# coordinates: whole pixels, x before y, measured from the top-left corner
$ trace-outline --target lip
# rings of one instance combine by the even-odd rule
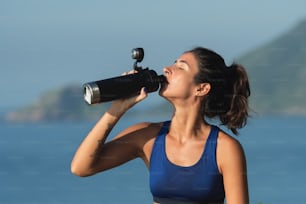
[[[160,75],[159,78],[161,84],[168,84],[168,81],[165,75]]]
[[[168,84],[168,81],[165,75],[161,75],[160,78],[160,87],[162,91]]]

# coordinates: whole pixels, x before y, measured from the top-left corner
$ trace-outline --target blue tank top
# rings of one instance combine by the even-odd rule
[[[205,145],[205,148],[201,157],[197,163],[188,167],[178,166],[168,160],[165,149],[165,138],[169,128],[170,121],[166,121],[163,125],[155,140],[152,151],[150,161],[150,188],[154,201],[163,204],[168,204],[172,203],[181,204],[186,203],[191,204],[224,203],[225,192],[224,194],[223,178],[218,169],[216,159],[216,150],[219,128],[215,126],[211,126],[211,130]]]

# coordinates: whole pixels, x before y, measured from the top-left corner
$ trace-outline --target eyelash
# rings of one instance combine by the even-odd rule
[[[174,64],[178,69],[183,70],[185,69],[181,67],[177,64],[177,61],[175,61]]]
[[[183,70],[185,69],[181,67],[175,63],[174,65],[179,69]]]

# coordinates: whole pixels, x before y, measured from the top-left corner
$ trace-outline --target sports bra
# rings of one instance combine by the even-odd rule
[[[222,176],[219,172],[216,161],[216,150],[219,128],[216,126],[212,126],[201,157],[194,165],[186,167],[180,166],[173,163],[167,158],[165,147],[165,139],[168,132],[171,121],[165,121],[156,138],[153,147],[150,160],[150,188],[154,201],[161,204],[192,204],[223,203],[225,196]]]

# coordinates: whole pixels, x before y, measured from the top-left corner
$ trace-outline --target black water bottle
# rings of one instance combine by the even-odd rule
[[[145,87],[148,93],[157,91],[159,89],[160,85],[164,80],[164,78],[161,74],[159,77],[154,70],[145,69],[138,72],[138,73],[121,76],[111,78],[97,81],[90,82],[83,85],[84,97],[85,101],[89,104],[93,104],[105,102],[128,97],[136,95],[140,93],[142,87]]]

